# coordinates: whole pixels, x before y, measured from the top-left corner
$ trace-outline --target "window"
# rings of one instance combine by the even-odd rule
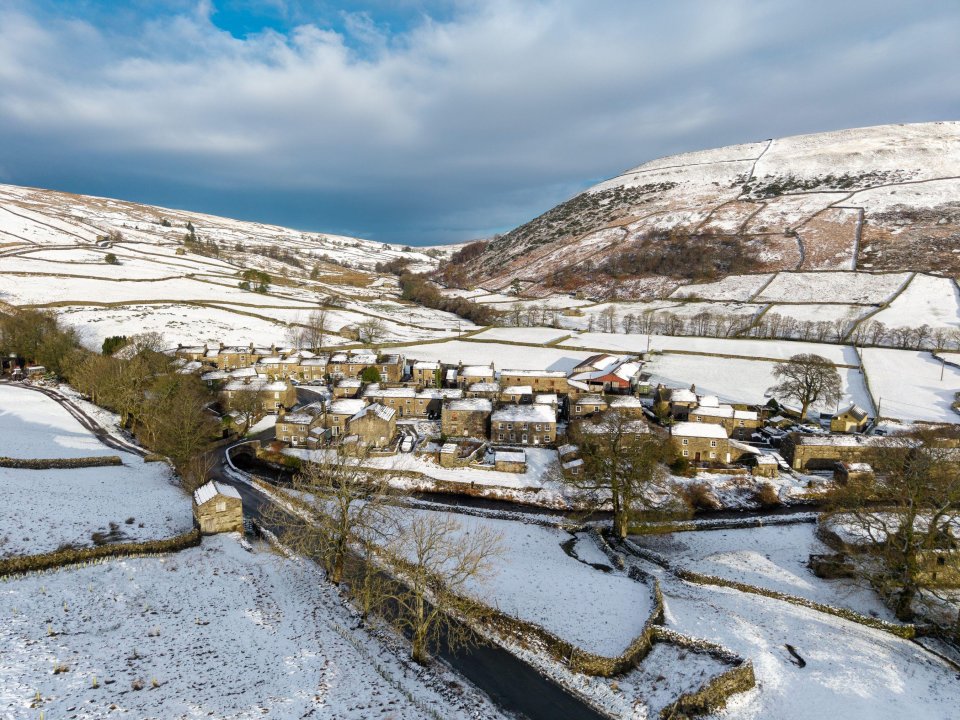
[[[525,432],[522,436],[522,443],[526,444],[528,441],[528,437],[526,433]]]
[[[216,512],[225,512],[227,508],[226,503],[225,501],[218,501],[216,504]]]
[[[710,447],[714,447],[713,448],[717,447],[717,441],[715,440],[711,440],[710,443]]]
[[[514,441],[515,439],[515,435],[512,431],[509,435],[510,437],[510,441]]]
[[[541,424],[536,424],[535,429],[535,430],[539,432],[541,429]]]
[[[274,396],[275,399],[279,399],[280,395],[280,393],[275,391]]]
[[[689,455],[689,451],[685,449],[683,450],[682,451],[682,456],[684,457],[688,457]]]
[[[709,456],[711,459],[715,459],[716,458],[716,454],[715,452],[711,452],[710,451]]]
[[[689,443],[689,439],[687,438],[683,438],[682,441],[682,445],[688,445]]]
[[[600,408],[600,406],[599,405],[595,405],[594,408],[594,412],[599,412]]]
[[[499,433],[498,434],[498,439],[499,441],[503,441],[504,437],[503,433],[501,432]]]
[[[577,414],[578,413],[582,412],[582,407],[581,405],[577,405],[575,410]]]

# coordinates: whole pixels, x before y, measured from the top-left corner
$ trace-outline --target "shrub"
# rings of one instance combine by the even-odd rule
[[[752,497],[753,501],[763,508],[769,508],[782,506],[783,504],[776,489],[772,483],[764,482],[757,488]]]
[[[696,510],[715,510],[719,509],[723,506],[713,492],[709,484],[705,482],[688,484],[683,490],[683,496],[686,503],[692,508]]]
[[[119,265],[120,263],[116,255],[112,253],[107,253],[104,259],[107,264]]]

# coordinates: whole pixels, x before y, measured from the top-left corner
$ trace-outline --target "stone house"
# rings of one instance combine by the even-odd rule
[[[360,394],[362,386],[362,382],[359,378],[344,377],[338,381],[332,391],[333,398],[357,398]]]
[[[339,399],[331,402],[324,417],[324,424],[330,431],[332,437],[336,438],[348,434],[351,418],[361,411],[368,404],[362,399]]]
[[[846,484],[850,482],[861,482],[874,480],[874,472],[872,467],[869,463],[863,462],[841,462],[835,463],[833,474],[834,480],[842,484]]]
[[[510,369],[501,371],[500,376],[500,384],[505,387],[513,385],[518,386],[528,385],[537,393],[543,392],[548,393],[566,394],[568,390],[567,375],[561,371],[531,370]]]
[[[400,418],[417,416],[417,405],[415,401],[418,392],[413,387],[384,387],[379,384],[372,384],[367,387],[363,396],[372,402],[378,402],[395,410]]]
[[[195,521],[202,534],[213,534],[225,532],[243,532],[243,516],[242,501],[238,491],[232,486],[211,480],[196,490],[193,495],[193,512]]]
[[[228,371],[233,370],[237,368],[250,366],[256,364],[260,358],[254,353],[254,348],[251,344],[250,346],[233,346],[227,347],[221,346],[218,351],[216,366],[220,369]]]
[[[854,403],[842,411],[832,417],[830,421],[830,428],[831,432],[840,433],[860,433],[864,431],[869,422],[869,417],[866,411],[861,408]]]
[[[355,435],[363,446],[376,448],[384,448],[390,446],[396,434],[396,411],[379,403],[373,403],[364,407],[349,419],[348,427],[351,435]]]
[[[509,386],[504,386],[500,393],[500,398],[501,402],[510,403],[528,403],[532,402],[534,394],[532,385],[511,385]]]
[[[329,360],[329,356],[325,355],[321,355],[311,358],[302,359],[299,364],[299,373],[301,378],[307,382],[324,381],[327,374],[327,367]]]
[[[800,433],[789,433],[781,445],[781,454],[794,470],[832,470],[836,462],[856,463],[868,461],[870,455],[878,449],[890,445],[891,439],[881,436],[845,435],[808,435]]]
[[[474,384],[481,383],[494,383],[496,378],[492,362],[489,366],[465,366],[461,364],[457,369],[456,380],[457,387],[464,389]]]
[[[471,398],[478,397],[493,400],[498,398],[500,391],[500,387],[498,383],[494,382],[483,382],[481,383],[474,383],[468,386],[465,391],[465,397]]]
[[[381,382],[388,383],[397,383],[402,381],[405,373],[406,362],[404,356],[399,354],[382,354],[377,359],[377,367],[380,373]]]
[[[532,404],[530,405],[506,405],[494,411],[491,416],[491,438],[494,442],[527,445],[550,445],[556,441],[556,416],[550,407],[545,405]]]
[[[694,422],[680,422],[671,427],[671,441],[675,450],[679,456],[687,459],[692,462],[711,462],[728,463],[732,460],[728,436],[724,427],[718,424]]]
[[[450,437],[460,437],[487,438],[489,434],[489,423],[492,412],[492,404],[490,400],[482,398],[452,400],[442,405],[441,418],[441,431],[443,435]]]
[[[570,416],[571,420],[575,420],[605,412],[608,408],[607,402],[602,395],[592,393],[581,396],[571,403],[570,410]]]
[[[749,439],[752,433],[762,424],[756,411],[736,409],[732,406],[715,402],[716,398],[703,397],[697,406],[689,409],[688,416],[688,421],[718,424],[723,426],[727,432],[728,436],[740,439]]]
[[[199,361],[203,361],[205,354],[207,350],[206,346],[185,346],[179,343],[175,353],[175,357],[190,362]]]
[[[413,362],[411,369],[411,376],[414,383],[421,388],[433,388],[437,387],[437,378],[439,373],[442,378],[442,364],[438,362],[422,361]]]
[[[629,393],[634,390],[640,378],[642,365],[633,358],[612,356],[608,354],[599,354],[586,359],[573,369],[570,374],[569,379],[586,385],[589,392],[606,393]]]
[[[497,450],[494,454],[494,469],[497,471],[515,473],[525,473],[527,469],[526,454],[524,450]]]
[[[640,418],[644,417],[644,407],[641,401],[637,397],[630,395],[619,395],[609,400],[609,408],[624,416],[634,418]]]
[[[269,414],[277,413],[281,409],[290,409],[297,404],[296,388],[286,379],[273,381],[260,375],[252,377],[245,377],[227,380],[219,394],[225,405],[231,407],[234,400],[240,392],[255,391],[258,395],[262,405],[262,412]]]
[[[323,427],[324,421],[323,415],[319,413],[315,414],[308,412],[287,413],[281,409],[275,427],[275,440],[288,443],[293,447],[306,445],[313,429]]]
[[[463,398],[463,391],[455,388],[428,388],[416,394],[414,401],[415,415],[419,417],[431,417],[436,418],[441,416],[442,410],[442,405],[444,401],[458,400]]]

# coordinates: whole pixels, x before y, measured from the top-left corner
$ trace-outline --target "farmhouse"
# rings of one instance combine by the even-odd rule
[[[466,388],[465,397],[480,397],[487,398],[492,400],[498,397],[500,390],[499,384],[495,382],[484,382],[480,383],[473,383]]]
[[[867,412],[854,403],[842,411],[832,417],[830,421],[830,428],[831,432],[840,433],[856,433],[863,432],[869,422],[869,418]]]
[[[357,378],[344,377],[338,381],[333,389],[332,394],[334,398],[355,398],[359,396],[363,382]]]
[[[522,370],[512,369],[500,371],[500,383],[504,386],[530,386],[534,392],[542,392],[566,394],[568,390],[567,377],[565,373],[561,371],[533,370]]]
[[[360,443],[369,447],[382,448],[389,446],[396,434],[396,411],[376,402],[364,407],[349,419],[348,425],[350,434],[358,437]]]
[[[323,414],[313,414],[308,412],[288,413],[280,410],[275,427],[275,440],[285,442],[295,447],[305,445],[311,435],[311,431],[315,428],[322,427],[323,423]]]
[[[533,397],[533,387],[529,385],[513,385],[504,387],[500,394],[500,398],[502,402],[513,403],[528,403],[532,401]]]
[[[526,453],[522,450],[497,450],[494,454],[494,469],[498,471],[516,473],[525,473],[527,469],[526,458]]]
[[[464,399],[452,400],[443,405],[441,415],[441,430],[443,435],[450,437],[463,437],[484,438],[488,437],[488,430],[489,422],[492,411],[492,404],[490,400],[481,398]]]
[[[621,395],[615,397],[609,401],[609,408],[627,417],[642,418],[644,415],[644,407],[641,401],[637,397],[630,395]]]
[[[843,435],[807,435],[799,433],[790,433],[784,440],[781,446],[781,453],[794,470],[832,470],[837,462],[859,463],[868,461],[871,453],[891,444],[891,439],[881,436]]]
[[[552,444],[556,438],[556,418],[552,409],[545,405],[533,404],[529,405],[506,405],[494,411],[491,416],[491,438],[498,442],[518,443],[525,445],[541,445]]]
[[[570,416],[571,420],[578,419],[602,413],[606,411],[609,406],[603,396],[599,394],[588,394],[580,397],[571,405],[570,412]]]
[[[761,426],[757,411],[739,410],[729,405],[718,403],[715,397],[705,397],[700,399],[700,404],[690,409],[688,419],[693,422],[711,423],[722,425],[730,437],[741,439],[748,439],[753,431]]]
[[[629,393],[634,389],[639,380],[641,373],[641,364],[630,357],[619,357],[606,354],[592,356],[581,363],[572,370],[569,379],[586,385],[589,391],[609,393]]]
[[[437,362],[419,361],[413,363],[411,370],[411,376],[414,383],[421,387],[436,387],[438,384],[438,378],[441,377],[442,369],[441,363]]]
[[[384,388],[379,384],[373,384],[368,386],[364,392],[364,398],[374,402],[378,402],[395,410],[399,417],[417,416],[415,399],[417,394],[415,388],[403,387]]]
[[[232,406],[239,394],[252,391],[257,393],[264,413],[277,413],[281,408],[288,409],[297,404],[296,390],[287,379],[272,381],[263,376],[253,376],[228,380],[221,391],[221,396],[227,406]]]
[[[456,385],[461,388],[465,388],[477,383],[493,383],[495,380],[495,373],[492,362],[490,366],[466,366],[460,365],[457,371],[456,378]]]
[[[225,532],[243,532],[243,519],[242,500],[237,490],[232,486],[211,480],[196,490],[193,495],[193,511],[195,520],[202,534],[213,534]]]
[[[332,437],[339,437],[347,433],[350,424],[351,418],[358,414],[366,405],[366,401],[362,399],[338,399],[331,403],[325,416],[325,425],[330,431]]]
[[[726,431],[721,425],[693,422],[681,422],[671,426],[671,440],[676,451],[680,456],[694,462],[718,462],[729,463],[731,459],[730,446]]]

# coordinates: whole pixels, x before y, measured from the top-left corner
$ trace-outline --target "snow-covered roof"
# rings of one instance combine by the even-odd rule
[[[352,421],[363,417],[369,414],[373,414],[383,420],[388,421],[397,413],[394,409],[378,403],[373,403],[364,407],[351,417]]]
[[[252,390],[260,392],[265,391],[286,391],[289,384],[285,381],[269,381],[269,379],[263,376],[258,375],[250,378],[242,378],[230,380],[224,387],[224,390],[229,391]]]
[[[362,383],[361,379],[355,378],[344,378],[337,383],[337,387],[344,388],[357,388],[361,387]]]
[[[448,443],[443,444],[440,450],[441,454],[452,454],[457,452],[457,444],[453,443],[448,442]]]
[[[642,408],[643,404],[639,398],[631,395],[624,395],[622,396],[617,396],[608,403],[611,408]]]
[[[459,375],[466,378],[475,377],[492,377],[494,374],[494,370],[488,366],[465,366],[460,368]]]
[[[587,391],[589,388],[586,383],[572,379],[569,379],[568,382],[569,387],[576,389]]]
[[[558,455],[562,457],[566,455],[574,453],[579,451],[578,446],[571,444],[564,444],[557,448]]]
[[[501,376],[530,377],[561,378],[566,378],[566,374],[562,371],[535,370],[517,369],[505,369],[501,371]]]
[[[253,367],[242,367],[231,371],[227,374],[232,378],[236,378],[253,377],[257,375],[257,370]]]
[[[713,395],[705,395],[699,398],[699,406],[705,408],[710,407],[714,408],[719,407],[719,400],[717,396]]]
[[[202,353],[206,352],[206,346],[182,346],[177,349],[177,352],[183,353],[196,354]]]
[[[374,385],[367,388],[363,395],[370,397],[377,397],[384,398],[388,397],[395,398],[413,398],[417,395],[417,391],[413,388],[409,387],[405,387],[383,388],[378,385]]]
[[[508,395],[533,395],[533,390],[532,386],[526,385],[515,385],[511,386],[503,387],[502,393]]]
[[[492,382],[482,382],[480,383],[473,383],[467,388],[471,392],[499,392],[499,384]]]
[[[278,419],[278,422],[283,423],[287,423],[308,425],[315,420],[315,416],[308,413],[289,413]]]
[[[342,415],[349,415],[353,416],[366,406],[365,400],[359,399],[349,399],[345,398],[333,401],[330,406],[329,412],[333,414]]]
[[[303,367],[325,367],[328,363],[330,359],[326,356],[318,356],[320,357],[307,358],[302,360],[300,364]]]
[[[464,399],[457,399],[449,401],[446,408],[451,411],[480,412],[492,412],[492,404],[490,400],[485,398],[468,398]]]
[[[727,439],[727,434],[725,429],[722,425],[709,423],[687,422],[680,422],[671,427],[671,435],[679,437],[685,437]]]
[[[589,394],[583,396],[576,401],[576,405],[605,405],[606,401],[600,394]]]
[[[632,420],[628,422],[619,422],[608,419],[605,419],[600,422],[581,422],[578,426],[580,432],[588,434],[597,435],[612,433],[616,431],[625,434],[631,434],[636,435],[649,433],[650,429],[646,422],[640,419]]]
[[[524,451],[513,451],[497,450],[494,454],[494,462],[503,462],[526,463],[526,455]]]
[[[562,466],[563,469],[568,470],[581,466],[585,463],[582,459],[578,458],[563,463]]]
[[[509,405],[499,408],[492,413],[492,420],[497,421],[507,421],[534,422],[553,423],[556,419],[553,410],[549,406],[533,404],[531,405]]]
[[[227,496],[232,498],[241,499],[239,492],[233,486],[211,480],[199,488],[194,493],[194,500],[198,506],[202,505],[219,495]]]
[[[416,398],[421,399],[458,399],[463,397],[463,392],[461,389],[441,388],[429,388],[431,389],[426,389],[416,394]]]
[[[428,371],[434,371],[440,369],[440,363],[431,361],[417,361],[413,363],[413,368],[417,370]]]
[[[697,398],[695,392],[684,388],[675,388],[670,393],[670,400],[673,402],[688,402],[697,403]]]
[[[854,403],[837,414],[839,415],[843,415],[847,414],[859,421],[865,420],[868,416],[867,412]]]
[[[794,437],[795,444],[807,446],[861,447],[882,447],[902,442],[902,440],[896,440],[883,436],[839,435],[808,435],[796,433]]]
[[[697,416],[725,418],[748,420],[757,420],[758,416],[756,411],[736,410],[731,405],[706,406],[700,405],[690,410],[690,415]]]
[[[558,395],[554,393],[543,393],[535,395],[534,402],[540,404],[553,405],[557,405],[559,401]]]

